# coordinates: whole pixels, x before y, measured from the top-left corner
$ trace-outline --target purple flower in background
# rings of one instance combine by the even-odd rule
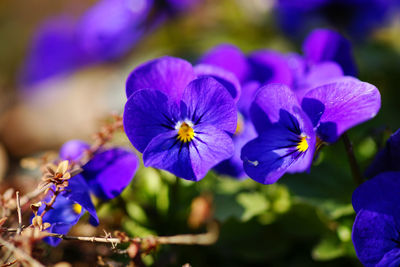
[[[372,179],[365,182],[357,188],[353,194],[352,201],[353,207],[357,214],[353,227],[352,238],[356,253],[360,261],[367,267],[378,266],[400,266],[400,207],[400,172],[385,172]]]
[[[84,213],[88,211],[90,215],[90,222],[94,225],[99,225],[99,220],[96,211],[89,194],[89,188],[84,179],[81,175],[77,175],[69,180],[69,186],[57,197],[52,209],[51,209],[43,216],[43,221],[51,224],[51,226],[46,230],[52,233],[67,234],[71,227],[76,224]],[[46,242],[53,246],[58,245],[61,239],[50,237],[46,237]],[[44,209],[44,205],[39,211],[40,212]],[[50,196],[46,197],[50,199]]]
[[[130,182],[134,176],[139,164],[137,156],[132,152],[122,148],[112,148],[97,152],[86,164],[82,166],[83,171],[79,174],[87,183],[90,191],[100,199],[107,200],[114,198],[122,192]],[[84,156],[84,152],[89,148],[88,144],[79,140],[71,140],[63,145],[60,151],[60,157],[66,159],[77,162]]]
[[[257,94],[251,108],[251,117],[259,136],[244,146],[241,155],[246,173],[252,178],[261,183],[267,184],[276,182],[286,171],[291,172],[305,171],[310,167],[316,148],[323,142],[331,143],[336,141],[345,131],[356,125],[374,117],[380,109],[380,94],[376,87],[370,84],[361,82],[354,78],[343,78],[334,82],[320,86],[311,90],[305,95],[300,104],[296,94],[286,86],[277,84],[272,84],[262,87]]]
[[[378,153],[373,161],[366,171],[366,176],[371,178],[381,173],[391,171],[400,171],[400,164],[399,166],[400,158],[400,128],[387,140],[385,148]]]
[[[203,75],[199,79],[190,63],[181,59],[169,57],[163,57],[143,64],[133,71],[127,81],[126,93],[128,98],[123,116],[125,132],[131,142],[143,155],[144,165],[166,170],[182,178],[197,181],[203,178],[211,167],[232,156],[233,152],[233,143],[230,135],[235,132],[237,120],[237,113],[234,100],[227,89],[214,78]]]
[[[21,80],[24,85],[31,85],[55,76],[73,71],[80,67],[95,63],[114,59],[126,54],[144,33],[146,29],[145,20],[151,9],[153,2],[152,0],[101,0],[87,11],[78,21],[65,17],[51,19],[45,22],[43,26],[39,28],[33,41],[31,50],[23,67]]]
[[[357,38],[361,38],[367,35],[370,31],[384,23],[391,8],[395,3],[395,1],[387,0],[278,0],[276,4],[276,11],[279,23],[284,31],[291,36],[300,36],[311,29],[318,27],[332,27],[343,30]]]

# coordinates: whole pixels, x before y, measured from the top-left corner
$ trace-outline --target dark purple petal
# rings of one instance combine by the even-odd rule
[[[87,164],[82,167],[84,171],[82,175],[87,182],[91,191],[98,197],[105,200],[111,199],[119,195],[131,181],[134,176],[139,164],[137,156],[133,153],[127,150],[120,148],[113,148],[95,155]]]
[[[201,2],[203,0],[166,0],[171,8],[174,10],[181,12],[186,11],[191,8],[192,8]]]
[[[309,91],[304,97],[302,103],[302,108],[309,116],[315,124],[316,118],[319,117],[318,133],[321,139],[327,142],[335,142],[340,135],[347,130],[361,123],[374,117],[380,109],[381,100],[379,91],[376,87],[370,84],[350,79],[352,80],[344,80],[321,86]],[[315,109],[315,106],[323,106],[322,115],[320,108]]]
[[[237,104],[238,109],[245,118],[248,119],[250,118],[250,108],[253,101],[259,88],[261,87],[260,83],[256,81],[252,81],[245,83],[242,87],[242,93],[240,98]]]
[[[229,159],[222,162],[213,168],[219,173],[229,175],[238,178],[242,178],[246,177],[243,167],[243,162],[240,157],[243,146],[251,140],[257,137],[257,134],[252,123],[248,120],[244,120],[244,124],[239,127],[243,128],[237,131],[232,138],[234,146],[234,155]]]
[[[304,153],[302,153],[296,150],[298,135],[294,133],[285,126],[281,124],[274,124],[262,133],[255,139],[246,144],[243,148],[241,154],[241,158],[243,161],[245,171],[249,177],[262,184],[271,184],[276,182],[286,172],[293,166],[291,171],[304,171],[309,169],[311,165],[314,152],[315,142],[315,136],[311,132],[307,139],[310,148]]]
[[[150,89],[159,90],[178,103],[180,99],[185,88],[190,82],[196,78],[192,65],[187,61],[177,58],[165,56],[145,63],[136,68],[130,75],[126,83],[126,94],[128,99],[134,92],[143,89]]]
[[[400,225],[398,220],[394,216],[373,211],[361,209],[357,214],[357,216],[353,226],[352,237],[353,243],[358,257],[365,266],[399,266],[397,265],[393,265],[394,262],[399,262],[400,258],[400,250],[399,245],[400,239],[400,235],[398,231]]]
[[[215,47],[209,51],[200,59],[199,63],[208,64],[217,66],[234,73],[240,82],[244,82],[247,76],[249,69],[246,57],[239,48],[233,45],[229,44],[222,44]]]
[[[189,142],[184,144],[179,142],[177,139],[177,135],[176,131],[168,131],[170,132],[163,133],[153,138],[143,153],[143,162],[146,167],[152,167],[166,170],[170,172],[179,177],[186,179],[195,181],[200,179],[203,177],[197,177],[194,173],[190,158],[189,146]]]
[[[132,95],[128,100],[125,106],[123,117],[124,131],[135,148],[141,152],[143,152],[152,139],[161,133],[164,133],[174,128],[177,121],[176,117],[180,114],[176,103],[171,103],[168,98],[163,92],[156,90],[140,90]]]
[[[77,162],[79,162],[82,157],[84,156],[84,152],[91,147],[90,146],[89,144],[83,141],[79,140],[71,140],[65,143],[64,143],[62,147],[60,148],[59,155],[61,159]]]
[[[89,212],[89,213],[92,218],[91,222],[93,222],[97,225],[99,224],[99,220],[94,206],[91,200],[89,192],[89,188],[84,179],[80,174],[72,177],[69,181],[69,185],[66,190],[61,193],[61,195],[68,199],[77,203],[82,206],[85,210]]]
[[[262,132],[266,129],[272,124],[278,122],[280,118],[280,114],[281,110],[285,110],[292,114],[294,109],[301,110],[297,98],[295,94],[290,88],[283,84],[270,84],[265,86],[264,86],[259,89],[250,110],[252,120],[258,133]]]
[[[48,20],[40,27],[34,38],[28,55],[23,67],[21,75],[21,82],[25,85],[34,85],[34,84],[52,77],[72,71],[83,63],[84,59],[75,38],[74,20],[72,18],[64,16]]]
[[[385,148],[377,154],[374,160],[368,168],[366,172],[366,176],[371,178],[381,173],[389,171],[400,171],[400,130],[398,130],[387,140]]]
[[[239,81],[235,75],[229,71],[223,69],[219,67],[212,65],[204,64],[200,64],[194,67],[194,69],[195,73],[199,79],[200,78],[210,76],[217,80],[220,83],[225,87],[234,99],[236,102],[239,98],[241,93],[241,87]]]
[[[251,69],[250,80],[256,80],[262,84],[271,83],[281,83],[290,86],[292,85],[293,79],[292,73],[287,60],[284,55],[275,51],[269,50],[260,50],[250,54],[248,57],[248,61]]]
[[[234,146],[231,137],[225,132],[212,125],[203,124],[205,125],[199,125],[194,128],[196,134],[194,139],[190,144],[190,159],[196,179],[197,181],[203,178],[207,173],[210,169],[222,161],[232,157],[234,150]]]
[[[94,61],[99,60],[107,60],[119,57],[129,51],[132,47],[143,34],[145,30],[143,23],[150,10],[153,2],[149,0],[101,0],[88,10],[82,17],[77,27],[77,34],[79,37],[79,43],[81,47]]]
[[[356,66],[352,54],[352,50],[350,42],[338,33],[334,31],[326,29],[317,29],[310,33],[303,45],[303,51],[306,59],[309,64],[315,64],[320,63],[326,61],[333,61],[338,63],[341,67],[346,75],[356,76],[357,74]]]
[[[188,113],[192,116],[189,118],[195,125],[200,124],[206,124],[211,125],[219,129],[227,131],[229,133],[234,133],[236,129],[237,119],[237,110],[233,99],[227,90],[219,83],[214,79],[209,77],[205,78],[196,79],[187,86],[182,97],[182,101],[187,105]]]
[[[352,198],[353,209],[357,212],[362,209],[377,212],[384,214],[394,214],[396,211],[400,219],[400,213],[397,212],[400,206],[400,172],[387,172],[379,175],[374,178],[367,181],[360,185],[354,192]]]

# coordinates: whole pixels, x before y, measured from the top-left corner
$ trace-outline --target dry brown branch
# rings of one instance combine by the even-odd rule
[[[20,204],[19,191],[16,191],[16,201],[17,209],[18,219],[18,223],[17,234],[20,235],[22,230],[22,219],[21,208]]]
[[[5,247],[10,251],[14,253],[14,256],[20,260],[22,260],[29,264],[28,266],[35,267],[45,267],[42,264],[20,249],[16,247],[12,244],[8,242],[1,238],[0,239],[0,245],[4,246]],[[15,255],[16,253],[17,255],[17,256]]]

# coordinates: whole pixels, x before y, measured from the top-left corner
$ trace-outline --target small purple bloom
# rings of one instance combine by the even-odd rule
[[[300,104],[296,94],[286,86],[277,84],[272,84],[262,87],[259,91],[251,108],[251,116],[259,137],[251,141],[243,147],[241,156],[243,160],[246,173],[252,178],[259,182],[267,184],[276,182],[286,171],[293,172],[305,171],[310,167],[316,148],[323,142],[331,143],[336,141],[342,133],[356,125],[372,118],[376,115],[380,107],[380,94],[376,87],[370,84],[361,82],[354,78],[342,78],[337,81],[314,88],[306,93]]]
[[[88,211],[90,215],[90,222],[94,225],[99,225],[99,220],[96,211],[89,194],[89,188],[84,179],[81,175],[77,175],[69,180],[69,186],[57,197],[52,209],[47,212],[44,216],[43,221],[52,224],[48,231],[53,233],[64,234],[68,233],[71,227],[76,224],[84,213]],[[55,246],[62,240],[50,237],[45,239],[50,245]],[[43,207],[38,211],[40,212],[44,209]]]
[[[88,190],[101,199],[106,200],[114,198],[120,194],[130,182],[134,176],[139,164],[137,156],[132,152],[122,148],[111,148],[96,153],[86,164],[82,166],[83,171],[79,174],[85,181],[88,185]],[[84,153],[89,147],[88,143],[78,140],[71,140],[63,145],[60,151],[60,157],[66,159],[77,162],[83,157]],[[71,180],[75,179],[74,176]]]
[[[333,27],[344,30],[356,38],[361,38],[367,35],[370,31],[384,23],[390,10],[394,5],[396,1],[386,0],[278,0],[276,6],[276,11],[279,22],[283,30],[291,36],[296,36],[316,27]]]
[[[143,155],[144,165],[167,170],[176,175],[185,179],[197,181],[203,178],[211,167],[233,155],[233,144],[230,135],[235,132],[237,120],[235,102],[227,89],[213,78],[208,76],[196,79],[196,74],[190,63],[177,58],[163,57],[144,64],[135,69],[128,79],[126,89],[128,100],[125,106],[124,116],[124,129],[130,141]]]
[[[366,176],[371,178],[381,173],[389,171],[400,171],[400,164],[399,166],[400,158],[400,128],[387,140],[385,148],[378,153],[372,163],[366,171]]]
[[[353,207],[357,214],[353,227],[352,238],[356,253],[361,262],[366,266],[400,266],[400,233],[398,229],[400,228],[400,172],[386,172],[379,175],[372,179],[365,182],[354,191],[352,199]]]

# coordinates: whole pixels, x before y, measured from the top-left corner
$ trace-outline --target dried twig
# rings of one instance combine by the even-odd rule
[[[43,267],[45,266],[20,249],[16,247],[12,244],[8,242],[1,238],[0,239],[0,244],[8,249],[8,250],[13,252],[14,254],[17,253],[19,258],[21,258],[28,263],[29,263],[30,266],[35,267]]]
[[[20,204],[19,191],[16,191],[16,201],[18,217],[18,223],[17,234],[20,235],[22,230],[22,219],[21,208]]]

